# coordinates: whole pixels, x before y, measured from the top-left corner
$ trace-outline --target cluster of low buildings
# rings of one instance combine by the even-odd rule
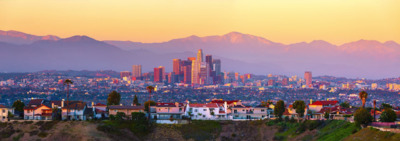
[[[154,106],[150,106],[150,114],[143,105],[107,105],[99,103],[95,104],[94,101],[90,104],[80,101],[66,101],[62,100],[58,101],[50,101],[43,99],[33,99],[24,107],[23,118],[25,120],[53,120],[57,119],[62,120],[75,120],[106,119],[111,115],[115,116],[118,113],[124,113],[129,120],[133,112],[142,112],[158,123],[183,123],[187,122],[187,119],[198,120],[231,120],[235,121],[240,120],[257,120],[274,118],[273,110],[274,106],[272,103],[255,106],[246,106],[239,100],[230,100],[214,99],[207,103],[190,103],[188,100],[183,103],[165,103],[157,102]],[[334,100],[335,101],[314,101],[310,100],[309,104],[305,106],[304,118],[311,120],[323,120],[327,118],[325,114],[329,115],[328,119],[347,120],[353,120],[352,115],[358,108],[345,108],[340,106],[338,101]],[[16,116],[21,115],[13,109],[0,104],[0,115],[1,121],[6,121],[10,113]],[[298,115],[292,105],[285,105],[285,112],[283,113],[283,117],[298,118]],[[379,111],[374,114],[379,117]]]

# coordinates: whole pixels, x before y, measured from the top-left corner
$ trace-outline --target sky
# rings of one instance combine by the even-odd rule
[[[186,37],[192,35],[202,36],[215,35],[222,35],[234,31],[260,36],[276,42],[287,44],[305,41],[309,42],[313,40],[325,40],[337,45],[362,39],[384,41],[392,40],[400,43],[400,0],[395,0],[0,0],[0,30],[15,30],[37,35],[56,35],[64,38],[76,35],[86,35],[99,40],[127,40],[141,42],[162,42],[177,38]]]

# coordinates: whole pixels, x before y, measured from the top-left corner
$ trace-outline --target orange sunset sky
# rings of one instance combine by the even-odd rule
[[[381,41],[393,40],[400,43],[400,0],[0,0],[0,30],[15,30],[38,35],[45,35],[50,34],[65,37],[76,35],[86,35],[101,40],[128,40],[142,42],[161,42],[176,38],[186,37],[192,35],[204,36],[213,35],[220,35],[235,31],[264,37],[270,40],[287,44],[304,41],[309,42],[313,40],[325,40],[334,44],[340,44],[361,39],[371,39]]]

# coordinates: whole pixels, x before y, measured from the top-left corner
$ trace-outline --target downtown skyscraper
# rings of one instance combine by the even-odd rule
[[[311,88],[312,86],[312,75],[311,71],[306,71],[304,75],[304,78],[306,82],[306,86],[307,88]]]
[[[142,75],[142,66],[140,65],[133,65],[132,68],[132,77],[141,77]]]

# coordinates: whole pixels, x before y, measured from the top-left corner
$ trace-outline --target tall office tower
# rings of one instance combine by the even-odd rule
[[[200,80],[199,82],[204,85],[205,84],[210,84],[210,75],[209,71],[210,72],[208,63],[206,62],[201,62],[200,65],[200,69],[199,76]]]
[[[282,81],[282,86],[288,86],[288,80],[289,82],[288,78],[283,78]]]
[[[179,75],[181,71],[181,60],[179,59],[173,59],[173,71],[175,75]]]
[[[275,81],[273,79],[269,79],[271,80],[268,80],[268,86],[274,86]]]
[[[132,68],[132,77],[141,77],[142,75],[142,66],[140,65],[133,65]]]
[[[200,67],[200,63],[198,61],[200,60],[196,60],[192,61],[192,66],[191,70],[192,68],[191,76],[191,80],[192,84],[199,84],[199,75]]]
[[[131,74],[131,72],[127,71],[124,71],[120,72],[120,75],[121,79],[124,79],[125,76],[125,79],[129,78]]]
[[[167,78],[167,82],[170,83],[175,83],[176,81],[175,75],[176,76],[174,72],[169,72],[171,73],[167,73],[167,77],[165,78]]]
[[[306,87],[310,87],[308,88],[312,87],[312,75],[311,71],[306,71],[304,75],[304,78],[306,82]]]
[[[213,71],[215,71],[216,75],[221,75],[221,63],[220,59],[215,59],[212,61],[213,67]]]
[[[203,54],[202,49],[199,49],[197,55],[197,60],[200,62],[198,63],[203,62]]]
[[[243,84],[245,84],[247,80],[247,75],[245,74],[246,75],[241,75],[240,78]]]
[[[154,68],[154,82],[163,82],[164,80],[165,72],[165,68],[162,66],[157,67],[159,68]]]
[[[210,70],[210,72],[213,71],[213,62],[212,55],[206,55],[206,61],[204,62],[207,62],[209,66]]]
[[[183,76],[184,74],[183,78],[183,82],[186,84],[191,84],[191,71],[192,73],[191,65],[186,65],[184,66],[183,67]]]
[[[238,81],[239,79],[239,73],[237,72],[234,73],[235,77],[235,81]]]

